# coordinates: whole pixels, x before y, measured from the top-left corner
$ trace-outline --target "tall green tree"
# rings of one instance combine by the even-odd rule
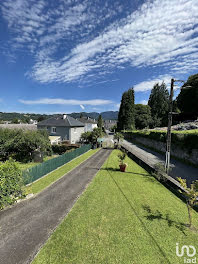
[[[151,93],[149,99],[148,104],[151,108],[151,112],[153,123],[153,127],[162,126],[166,126],[167,124],[168,117],[169,101],[169,93],[167,89],[166,85],[163,81],[162,84],[156,83],[151,91]]]
[[[187,86],[187,88],[181,89],[181,91],[177,98],[177,105],[179,109],[180,109],[182,113],[187,113],[191,115],[193,119],[193,116],[198,117],[198,74],[196,74],[190,76],[187,81],[184,85],[184,87]]]
[[[136,104],[135,107],[135,125],[137,129],[141,129],[148,128],[151,124],[152,123],[151,110],[150,106],[141,104]]]
[[[133,130],[135,127],[135,116],[134,97],[134,89],[132,88],[131,87],[128,91],[124,92],[122,96],[121,103],[118,115],[118,122],[117,127],[118,125],[118,130],[125,130],[123,129],[129,130]]]
[[[100,114],[98,118],[97,123],[98,129],[99,127],[102,131],[103,124],[103,120],[101,114]]]

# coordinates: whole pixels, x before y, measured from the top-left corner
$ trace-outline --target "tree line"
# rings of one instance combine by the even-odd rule
[[[148,105],[136,104],[134,103],[135,99],[134,90],[135,89],[131,88],[127,91],[123,93],[119,111],[118,116],[117,131],[125,130],[129,130],[149,128],[160,127],[167,126],[168,119],[169,103],[169,93],[166,85],[163,81],[161,84],[157,83],[152,88],[148,102]],[[178,114],[175,120],[176,121],[184,119],[196,119],[198,116],[198,74],[190,76],[187,81],[183,86],[178,96],[173,102],[173,111]]]

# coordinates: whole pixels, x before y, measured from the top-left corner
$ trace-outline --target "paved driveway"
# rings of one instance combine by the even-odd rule
[[[39,194],[32,198],[24,201],[6,210],[0,211],[0,264],[19,264],[30,263],[39,249],[46,241],[53,231],[70,210],[78,197],[82,194],[87,185],[98,171],[111,152],[111,150],[102,149],[87,160]]]

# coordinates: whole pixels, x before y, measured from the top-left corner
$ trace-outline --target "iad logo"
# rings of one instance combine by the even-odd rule
[[[196,262],[196,258],[197,257],[193,258],[195,256],[196,252],[196,251],[195,247],[191,245],[187,246],[188,245],[184,245],[181,247],[181,251],[179,251],[179,245],[180,244],[176,243],[176,255],[179,257],[183,257],[185,254],[186,252],[186,255],[190,258],[184,257],[184,263],[198,263]]]

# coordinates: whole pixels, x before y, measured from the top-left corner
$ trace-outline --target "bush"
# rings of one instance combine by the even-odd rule
[[[63,144],[59,145],[52,145],[52,149],[53,153],[61,155],[65,153],[66,152],[72,148],[69,146],[67,146]]]
[[[171,136],[171,142],[175,145],[183,149],[187,149],[188,151],[192,151],[192,149],[198,149],[198,133],[191,133],[187,131],[180,132],[172,131]],[[133,131],[124,133],[125,138],[132,139],[134,139],[138,136],[147,138],[166,143],[166,131],[158,131],[140,130],[141,131],[136,130],[138,131]]]
[[[18,166],[16,162],[12,159],[10,159],[4,163],[0,163],[0,209],[4,208],[5,206],[13,204],[16,200],[17,197],[20,198],[24,196],[22,189],[23,185],[23,180],[21,171]]]
[[[10,156],[18,161],[23,161],[27,162],[32,160],[33,159],[33,155],[32,155],[35,150],[38,149],[45,154],[51,155],[52,151],[51,146],[48,135],[47,131],[42,130],[34,131],[13,130],[5,129],[0,129],[0,159],[6,161]]]

